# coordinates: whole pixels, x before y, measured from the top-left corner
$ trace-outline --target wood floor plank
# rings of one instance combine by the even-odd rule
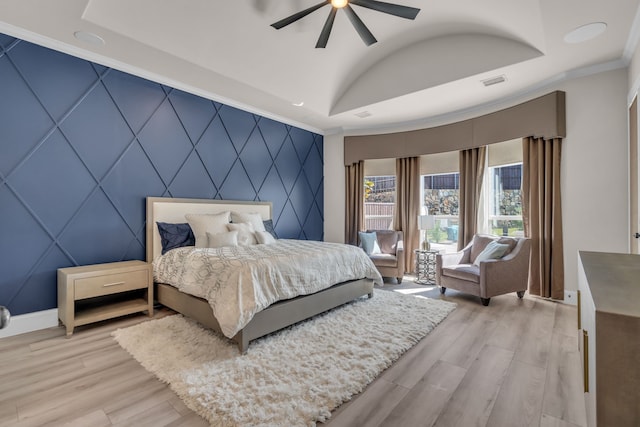
[[[468,369],[467,373],[442,412],[436,420],[434,426],[450,427],[457,426],[461,427],[476,426],[486,426],[504,378],[514,356],[514,352],[493,346],[484,346],[477,358]]]
[[[75,379],[81,378],[85,371],[81,362],[77,360],[68,360],[66,361],[49,364],[43,364],[37,369],[29,368],[25,369],[18,366],[13,374],[4,381],[0,390],[0,400],[4,400],[9,399],[18,400],[25,396],[28,396],[43,390],[49,390],[55,387],[66,383]],[[40,367],[46,368],[42,371]]]
[[[586,411],[583,390],[580,354],[576,345],[576,338],[559,332],[554,332],[552,339],[551,351],[546,372],[546,381],[542,412],[564,421],[580,425],[586,425]]]
[[[546,374],[545,369],[514,360],[509,367],[488,421],[486,425],[494,427],[537,427],[540,422],[542,404]]]
[[[554,331],[562,333],[569,336],[576,336],[578,330],[577,319],[577,307],[572,305],[564,304],[556,304],[556,316],[554,324]]]
[[[176,411],[182,415],[186,415],[192,413],[192,412],[178,396],[174,394],[174,395],[170,400],[169,398],[169,403],[173,406]]]
[[[104,412],[103,410],[97,410],[90,413],[64,423],[64,427],[85,427],[89,426],[94,427],[108,427],[112,426],[111,420],[109,418]]]
[[[58,336],[60,332],[59,328],[56,327],[52,328],[48,328],[9,337],[0,338],[0,357],[7,351],[18,348],[23,348],[28,349],[28,346],[39,341],[46,340],[54,336]]]
[[[450,363],[466,369],[472,364],[485,345],[487,340],[493,333],[497,326],[499,317],[503,314],[501,308],[489,306],[477,311],[476,313],[464,327],[463,332],[447,350],[442,356],[441,359]]]
[[[555,310],[558,303],[544,300],[539,298],[534,298],[535,304],[522,332],[522,336],[515,355],[516,360],[543,368],[546,368],[550,350],[552,333],[555,322]]]
[[[342,427],[363,426],[374,427],[380,425],[399,402],[408,394],[410,390],[398,385],[382,379],[378,379],[369,385],[361,399],[354,400],[338,409],[332,416],[325,425],[332,427]]]
[[[195,413],[191,412],[183,415],[179,418],[165,425],[165,427],[209,427],[210,425],[207,421]]]
[[[153,427],[164,426],[181,418],[180,414],[177,412],[169,402],[165,401],[144,411],[127,420],[111,424],[115,427]]]
[[[487,344],[514,351],[516,350],[522,338],[522,332],[525,328],[529,320],[528,312],[532,309],[535,303],[532,299],[519,299],[516,303],[511,305],[506,309],[492,333],[487,340]]]
[[[0,425],[5,425],[7,426],[15,424],[17,421],[17,407],[14,401],[4,400],[0,399]]]
[[[134,388],[128,390],[118,396],[118,398],[109,403],[104,406],[104,410],[110,419],[114,424],[135,418],[141,413],[164,402],[169,402],[175,395],[172,391],[154,377],[150,377],[141,382]]]
[[[586,427],[586,424],[573,424],[543,413],[541,418],[540,427]]]
[[[444,321],[393,365],[383,373],[381,377],[388,381],[393,382],[406,388],[413,388],[420,380],[458,339],[463,332],[467,324],[475,317],[477,308],[458,307]]]
[[[86,372],[81,377],[55,388],[38,391],[32,395],[22,397],[18,402],[18,415],[20,420],[39,417],[41,415],[58,411],[69,412],[93,407],[98,403],[103,404],[107,399],[115,397],[148,378],[150,374],[144,370],[135,369],[140,366],[132,360],[125,363],[95,372]],[[76,393],[79,389],[82,393]]]
[[[380,425],[386,427],[394,427],[398,426],[409,427],[429,427],[434,424],[438,416],[444,409],[451,396],[467,373],[466,369],[439,360],[432,368],[394,409]]]

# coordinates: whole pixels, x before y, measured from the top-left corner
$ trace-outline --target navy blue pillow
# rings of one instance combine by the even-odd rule
[[[188,223],[169,223],[157,222],[159,233],[161,238],[162,254],[164,254],[170,250],[173,249],[186,246],[195,246],[195,237],[191,228]]]
[[[270,218],[269,220],[264,220],[263,223],[266,231],[270,233],[275,239],[278,239],[278,237],[276,233],[274,227],[273,222]]]

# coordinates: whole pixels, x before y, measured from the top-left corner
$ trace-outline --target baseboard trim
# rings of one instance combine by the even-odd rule
[[[58,326],[58,309],[51,309],[42,311],[24,314],[11,317],[9,325],[4,329],[0,330],[0,338],[8,337],[30,332],[53,327]]]

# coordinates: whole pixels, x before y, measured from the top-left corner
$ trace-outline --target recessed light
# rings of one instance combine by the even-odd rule
[[[298,107],[302,107],[304,104],[304,102],[302,101],[298,102],[293,102],[292,105]]]
[[[96,34],[90,32],[84,31],[77,31],[73,33],[75,38],[84,42],[94,45],[105,45],[105,40]]]
[[[607,24],[603,22],[594,22],[576,28],[571,31],[565,35],[564,40],[567,43],[574,44],[584,42],[594,38],[598,36],[604,32],[607,28]]]

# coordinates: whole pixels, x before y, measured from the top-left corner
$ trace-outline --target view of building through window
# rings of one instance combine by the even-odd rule
[[[392,225],[394,204],[395,202],[396,176],[371,176],[365,177],[364,188],[365,186],[365,201],[364,206],[365,222],[364,226],[366,230],[382,230],[391,229]]]
[[[489,183],[490,188],[488,192],[489,198],[489,227],[492,234],[510,236],[524,236],[524,231],[522,217],[522,196],[521,192],[522,180],[522,163],[518,164],[489,168]]]
[[[459,197],[459,173],[452,173],[448,174],[439,174],[422,176],[423,210],[423,214],[434,215],[434,224],[433,228],[426,230],[421,230],[423,240],[425,231],[432,249],[447,252],[452,252],[457,250],[458,231]]]
[[[433,227],[420,232],[422,241],[426,233],[432,249],[444,252],[457,252],[459,217],[459,198],[460,178],[459,173],[441,174],[425,175],[421,177],[421,196],[423,203],[422,215],[433,215]],[[484,193],[486,198],[484,202],[486,220],[484,229],[494,235],[517,236],[524,236],[522,216],[522,163],[487,168]],[[364,207],[365,219],[365,229],[371,230],[392,228],[396,186],[396,177],[392,175],[383,176],[367,176],[364,183],[365,199]]]

